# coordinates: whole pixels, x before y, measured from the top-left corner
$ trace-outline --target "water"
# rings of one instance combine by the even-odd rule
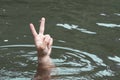
[[[39,24],[38,26],[39,20],[43,15],[46,19],[46,34],[50,34],[54,38],[54,42],[53,49],[51,57],[57,68],[52,72],[52,80],[119,80],[120,76],[120,19],[120,0],[111,0],[107,1],[103,0],[58,0],[60,1],[54,0],[0,0],[0,80],[29,80],[35,74],[37,63],[36,51],[34,45],[32,35],[29,28],[29,23],[33,22],[38,30]]]

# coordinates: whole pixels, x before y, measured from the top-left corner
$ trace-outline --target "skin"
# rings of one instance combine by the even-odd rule
[[[39,33],[37,33],[33,24],[31,22],[30,25],[30,29],[33,35],[35,44],[37,50],[38,58],[38,65],[36,75],[34,76],[34,80],[50,80],[51,76],[50,77],[51,70],[54,66],[51,60],[50,56],[52,48],[53,40],[49,34],[44,35],[45,25],[45,18],[43,18],[45,17],[41,18],[40,23]]]

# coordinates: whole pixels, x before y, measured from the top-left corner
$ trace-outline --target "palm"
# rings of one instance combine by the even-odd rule
[[[32,33],[33,34],[35,43],[37,50],[41,51],[41,53],[48,54],[48,56],[51,52],[51,47],[53,40],[49,35],[44,35],[45,22],[45,18],[43,18],[42,17],[39,31],[38,35],[35,29],[33,24],[30,24],[30,28]]]
[[[42,45],[43,41],[43,37],[44,39],[43,35],[36,35],[35,40],[35,44],[38,49],[40,49]]]

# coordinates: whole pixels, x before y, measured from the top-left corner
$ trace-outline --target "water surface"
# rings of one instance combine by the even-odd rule
[[[46,19],[46,29],[45,33],[50,34],[54,38],[54,42],[53,49],[51,57],[57,68],[52,72],[52,80],[119,80],[120,72],[120,15],[120,0],[106,0],[108,1],[102,0],[58,0],[60,1],[54,0],[0,0],[0,80],[30,80],[35,73],[37,64],[37,54],[36,50],[34,46],[33,38],[29,28],[29,23],[33,22],[38,30],[39,26],[39,20],[43,15]]]

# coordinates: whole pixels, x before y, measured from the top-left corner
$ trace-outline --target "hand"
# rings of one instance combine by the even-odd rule
[[[33,24],[31,22],[30,24],[30,28],[34,38],[35,45],[37,49],[39,55],[41,56],[46,55],[50,55],[52,46],[53,40],[50,36],[51,35],[44,35],[45,23],[45,18],[41,18],[40,22],[42,22],[40,24],[39,33],[37,33]]]

